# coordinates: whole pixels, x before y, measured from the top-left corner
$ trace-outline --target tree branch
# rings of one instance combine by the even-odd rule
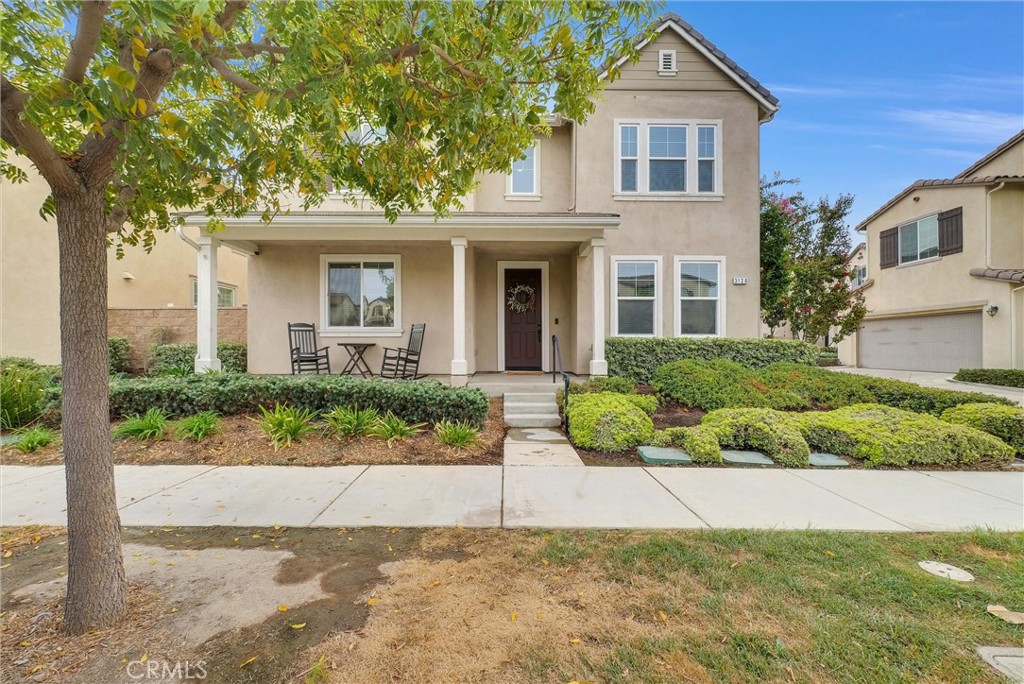
[[[436,45],[432,45],[431,50],[443,61],[465,78],[474,80],[478,82],[482,82],[486,80],[484,77],[464,67],[440,47]]]
[[[137,194],[135,189],[126,185],[122,185],[115,205],[107,215],[106,220],[106,228],[107,232],[118,232],[124,224],[130,217],[130,204],[135,198]]]
[[[22,120],[21,115],[29,96],[19,89],[5,76],[0,76],[0,122],[3,140],[7,142],[27,156],[54,191],[69,191],[81,186],[80,180],[66,161],[39,130]]]
[[[228,82],[240,89],[247,92],[258,92],[261,88],[236,72],[231,68],[223,58],[216,56],[207,56],[206,59],[209,64]]]
[[[273,45],[264,41],[257,43],[243,43],[235,45],[234,49],[245,58],[250,58],[263,53],[279,55],[284,55],[288,53],[289,47]]]
[[[83,82],[88,66],[96,51],[101,30],[105,21],[105,17],[110,6],[110,2],[106,0],[84,0],[80,3],[80,7],[75,38],[73,39],[63,72],[63,80],[79,84]]]
[[[229,31],[235,22],[239,13],[247,7],[249,0],[228,0],[220,15],[217,17],[216,22],[226,34]]]

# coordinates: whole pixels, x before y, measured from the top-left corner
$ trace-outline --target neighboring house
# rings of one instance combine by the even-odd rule
[[[42,363],[55,364],[60,362],[59,291],[58,251],[55,219],[43,220],[38,211],[49,193],[48,186],[24,157],[12,157],[12,161],[29,175],[28,183],[15,184],[4,179],[0,185],[0,246],[2,257],[0,276],[0,356],[31,357]],[[159,341],[193,341],[196,335],[197,251],[173,233],[159,235],[150,254],[141,247],[125,247],[124,259],[118,260],[113,249],[108,254],[108,315],[110,336],[126,336],[132,341],[134,365],[142,365],[147,345]],[[244,341],[246,329],[244,306],[248,303],[246,258],[226,247],[219,250],[219,302],[221,307],[234,310],[222,317],[222,338]]]
[[[847,259],[847,263],[851,290],[856,290],[867,287],[871,284],[869,279],[866,250],[866,242],[859,242],[851,251]]]
[[[551,335],[558,335],[565,370],[581,374],[606,375],[604,340],[613,335],[759,337],[759,131],[778,109],[777,99],[679,16],[668,14],[659,19],[655,40],[641,43],[641,61],[622,64],[622,75],[599,95],[596,110],[582,127],[563,119],[553,119],[551,136],[540,138],[506,174],[482,175],[475,193],[463,199],[465,210],[444,218],[415,213],[402,216],[393,224],[371,206],[352,207],[339,194],[313,211],[296,210],[265,225],[258,216],[225,219],[225,231],[197,239],[208,253],[221,243],[249,251],[249,370],[258,373],[288,373],[287,322],[315,322],[322,346],[348,341],[374,343],[366,358],[379,367],[382,347],[403,346],[412,323],[427,323],[421,372],[452,376],[455,383],[476,372],[552,369]],[[218,270],[213,263],[200,275],[200,368],[218,366],[213,351],[216,310],[201,303],[211,301]],[[187,217],[191,232],[206,225],[204,216]]]
[[[856,229],[865,235],[869,278],[863,291],[869,312],[859,333],[839,345],[842,362],[870,368],[954,372],[963,367],[1024,368],[1024,130],[952,179],[916,181],[862,222]]]

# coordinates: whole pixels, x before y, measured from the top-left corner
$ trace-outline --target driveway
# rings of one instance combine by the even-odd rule
[[[833,367],[829,370],[899,380],[914,383],[922,386],[935,388],[977,392],[1010,399],[1024,406],[1024,390],[1016,388],[1002,388],[993,386],[953,381],[953,374],[936,372],[840,367]]]

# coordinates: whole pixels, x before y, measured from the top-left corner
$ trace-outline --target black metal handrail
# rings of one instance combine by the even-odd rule
[[[565,374],[563,366],[558,337],[557,335],[552,335],[551,343],[552,347],[552,383],[557,382],[557,373]]]

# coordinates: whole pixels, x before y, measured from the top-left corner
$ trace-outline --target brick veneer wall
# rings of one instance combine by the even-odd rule
[[[153,344],[196,342],[197,313],[195,309],[162,308],[158,309],[108,309],[108,337],[126,337],[130,345],[129,366],[133,372],[144,372],[148,366],[148,348]],[[247,309],[243,308],[218,309],[218,340],[224,342],[247,342]]]

